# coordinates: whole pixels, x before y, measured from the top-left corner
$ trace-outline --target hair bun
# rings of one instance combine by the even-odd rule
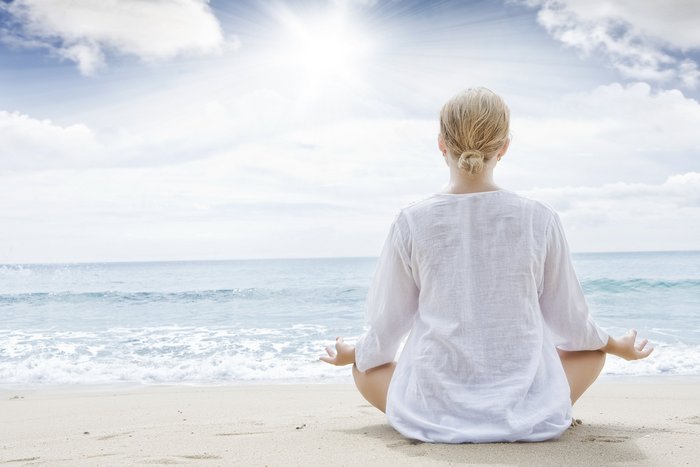
[[[484,159],[484,153],[481,151],[477,149],[467,149],[460,155],[460,159]]]
[[[458,162],[458,167],[467,171],[467,173],[476,174],[481,172],[484,166],[485,156],[483,152],[477,149],[467,149],[461,153]]]

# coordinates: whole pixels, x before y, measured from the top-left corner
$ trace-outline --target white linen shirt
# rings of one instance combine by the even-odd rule
[[[393,361],[404,338],[408,334],[388,389],[386,415],[388,423],[406,437],[427,442],[457,443],[468,442],[536,441],[558,438],[571,424],[570,389],[555,347],[567,350],[594,350],[605,346],[609,335],[593,322],[573,266],[560,217],[550,205],[504,190],[461,194],[437,193],[399,209],[379,256],[365,306],[367,329],[356,342],[356,365],[360,372]]]

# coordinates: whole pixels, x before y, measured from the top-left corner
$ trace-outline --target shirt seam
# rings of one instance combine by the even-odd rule
[[[543,270],[542,275],[542,280],[540,284],[538,284],[538,299],[544,291],[545,281],[545,272],[547,261],[549,257],[550,251],[550,233],[555,219],[556,213],[552,212],[553,215],[551,215],[549,221],[545,230],[545,254],[542,263]]]
[[[410,223],[403,209],[400,209],[396,219],[395,226],[396,233],[399,238],[398,246],[402,260],[409,270],[410,272],[411,268],[410,256],[405,248],[405,239],[400,225],[399,224],[399,219],[404,218],[410,231]]]

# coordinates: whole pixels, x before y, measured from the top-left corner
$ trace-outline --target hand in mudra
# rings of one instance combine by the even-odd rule
[[[341,366],[355,363],[355,349],[353,345],[345,343],[341,337],[337,337],[336,340],[335,349],[330,345],[325,347],[325,349],[329,356],[322,356],[318,359],[337,366]]]
[[[613,349],[612,353],[626,360],[636,360],[648,357],[654,349],[650,346],[647,346],[648,342],[646,338],[635,344],[637,336],[637,330],[632,329],[624,336],[614,339]]]

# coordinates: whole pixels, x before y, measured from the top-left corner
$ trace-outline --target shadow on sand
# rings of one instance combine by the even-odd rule
[[[600,465],[618,462],[625,463],[644,463],[646,456],[636,445],[635,440],[647,434],[666,430],[643,428],[615,427],[585,424],[572,427],[558,440],[532,443],[445,444],[429,443],[405,438],[388,424],[376,424],[353,430],[337,430],[348,434],[373,437],[382,441],[388,448],[410,457],[452,463],[488,464],[548,465]]]

